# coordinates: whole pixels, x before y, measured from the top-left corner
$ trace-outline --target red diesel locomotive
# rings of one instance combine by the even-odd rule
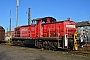
[[[74,43],[74,34],[76,31],[76,23],[72,21],[71,22],[69,17],[68,19],[63,21],[59,21],[57,22],[55,18],[51,17],[43,17],[45,18],[40,18],[34,19],[33,18],[32,23],[31,25],[19,26],[14,29],[14,37],[12,37],[12,41],[13,45],[17,45],[26,46],[24,45],[39,47],[37,48],[51,49],[56,50],[57,48],[68,49],[73,49]]]

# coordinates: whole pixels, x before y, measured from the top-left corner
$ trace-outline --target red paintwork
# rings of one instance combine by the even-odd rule
[[[20,37],[29,37],[29,26],[23,26],[21,27],[20,28]]]
[[[14,29],[14,37],[17,37],[18,35],[17,31],[20,31],[20,26],[15,28]]]
[[[58,22],[55,21],[57,20],[51,17],[46,17],[44,18],[37,19],[34,21],[38,21],[35,23],[37,24],[24,26],[16,27],[14,30],[14,36],[17,37],[16,35],[17,35],[16,32],[18,29],[20,31],[20,35],[18,37],[27,37],[36,38],[39,37],[37,38],[44,37],[56,37],[60,38],[66,34],[68,34],[68,37],[72,37],[72,36],[76,31],[76,23],[72,21],[71,22],[69,17],[67,20],[66,20]],[[43,19],[45,22],[47,19],[47,22],[45,23],[42,22]],[[66,28],[66,24],[68,24],[67,26]],[[52,24],[51,22],[52,19]],[[73,27],[73,25],[74,25],[74,26]],[[45,20],[45,19],[46,19],[46,20]]]

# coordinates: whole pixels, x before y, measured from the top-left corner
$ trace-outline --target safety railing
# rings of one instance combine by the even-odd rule
[[[53,28],[47,28],[45,29],[44,27],[43,32],[43,37],[60,37],[60,28],[55,28],[57,29]]]
[[[66,30],[63,30],[59,28],[56,28],[56,29],[55,28],[44,28],[44,29],[42,29],[41,31],[38,30],[38,32],[36,32],[36,30],[32,32],[31,30],[27,30],[27,31],[16,31],[16,34],[13,35],[17,37],[32,37],[32,35],[34,35],[35,34],[36,37],[60,37],[61,34],[60,35],[61,31],[64,31],[62,33],[66,31],[66,34],[69,34],[70,35],[71,34],[72,35],[72,32],[69,31],[67,28]],[[37,34],[36,34],[37,33]]]

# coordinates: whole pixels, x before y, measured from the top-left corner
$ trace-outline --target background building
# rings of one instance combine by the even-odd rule
[[[90,42],[90,21],[83,21],[81,22],[77,22],[76,25],[78,34],[83,35],[83,38],[85,42]]]

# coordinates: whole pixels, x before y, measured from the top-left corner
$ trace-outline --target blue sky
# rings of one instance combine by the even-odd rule
[[[28,21],[27,18],[28,20],[28,15],[25,13],[27,12],[29,7],[31,8],[31,19],[42,17],[49,16],[51,16],[55,18],[59,21],[66,19],[69,17],[72,18],[70,19],[76,22],[86,20],[90,20],[90,0],[19,0],[19,5],[18,10],[19,8],[18,13],[18,25],[27,25]],[[6,29],[9,28],[10,13],[10,9],[12,12],[12,27],[13,25],[12,31],[15,26],[16,28],[16,0],[0,0],[0,26],[2,26]]]

